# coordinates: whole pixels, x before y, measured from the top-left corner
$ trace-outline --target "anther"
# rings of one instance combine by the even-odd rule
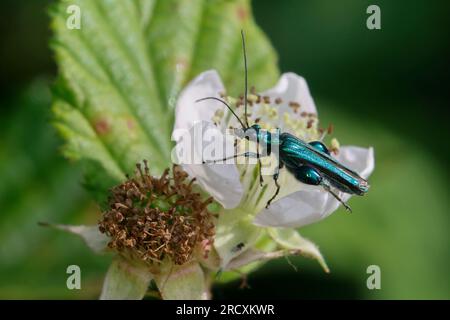
[[[330,123],[328,127],[327,132],[328,135],[332,134],[332,133],[334,130],[333,124]]]

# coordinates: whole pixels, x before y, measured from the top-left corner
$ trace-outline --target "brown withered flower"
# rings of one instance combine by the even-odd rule
[[[168,257],[175,265],[181,265],[191,260],[195,250],[200,249],[203,255],[207,255],[212,245],[215,232],[212,213],[208,209],[208,205],[213,202],[212,198],[204,199],[201,194],[195,191],[193,185],[194,179],[188,180],[188,175],[178,165],[173,165],[172,170],[166,169],[160,178],[151,176],[149,172],[147,161],[144,161],[144,167],[138,163],[135,177],[127,177],[126,181],[112,188],[108,203],[108,208],[103,214],[102,218],[99,222],[99,230],[110,238],[108,247],[129,258],[141,260],[151,264],[159,263]]]

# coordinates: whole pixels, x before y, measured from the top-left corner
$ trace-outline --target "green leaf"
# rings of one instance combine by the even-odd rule
[[[249,0],[136,0],[122,1],[100,0],[60,0],[51,11],[54,36],[52,43],[59,69],[59,81],[55,84],[53,110],[55,117],[55,125],[66,141],[65,154],[70,158],[84,161],[87,187],[100,199],[105,197],[105,191],[113,184],[123,179],[126,173],[131,173],[136,163],[145,159],[150,160],[152,172],[157,174],[169,165],[172,144],[170,138],[173,122],[173,111],[179,91],[194,77],[207,69],[217,69],[231,94],[237,94],[243,90],[243,67],[240,29],[245,30],[249,63],[249,82],[262,90],[274,84],[278,76],[275,53],[264,35],[253,21]],[[66,26],[66,21],[69,16],[66,12],[68,5],[78,5],[81,11],[81,29],[70,30]]]
[[[141,264],[131,264],[131,262],[120,257],[117,257],[112,263],[108,270],[107,274],[104,281],[102,292],[100,298],[102,300],[140,300],[144,297],[153,275],[148,271],[148,266]]]

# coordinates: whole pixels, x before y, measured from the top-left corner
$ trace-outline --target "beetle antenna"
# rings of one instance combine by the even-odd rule
[[[245,111],[244,117],[245,115],[245,122],[248,129],[249,126],[247,116],[247,101],[248,81],[248,76],[247,61],[246,52],[245,39],[244,32],[245,31],[241,30],[242,43],[243,51],[244,63],[245,79],[245,83],[244,88],[245,86],[244,97],[244,101]]]
[[[206,98],[202,98],[195,101],[196,103],[199,102],[206,100],[214,100],[218,101],[222,103],[226,106],[228,107],[228,108],[236,118],[239,122],[244,130],[247,128],[242,121],[237,115],[227,102],[226,102],[223,100],[216,97],[204,97]]]

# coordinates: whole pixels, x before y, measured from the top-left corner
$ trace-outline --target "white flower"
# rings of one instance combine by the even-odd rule
[[[197,179],[200,186],[227,209],[239,208],[254,217],[253,223],[258,226],[271,227],[298,227],[313,223],[327,217],[339,207],[340,203],[320,186],[314,187],[300,183],[283,168],[280,173],[279,182],[281,186],[280,194],[272,203],[268,209],[264,207],[275,191],[275,184],[269,175],[264,176],[265,187],[260,187],[248,165],[224,164],[202,164],[182,161],[178,159],[186,172]],[[317,110],[305,80],[294,73],[287,73],[282,75],[276,86],[258,95],[250,94],[248,99],[252,102],[249,107],[249,126],[256,121],[265,129],[281,128],[281,132],[289,132],[308,142],[321,139],[322,133],[318,126]],[[183,132],[191,132],[198,123],[202,123],[202,129],[210,129],[210,134],[215,138],[221,138],[225,146],[234,142],[224,136],[225,130],[231,126],[238,128],[239,123],[221,102],[210,100],[195,103],[199,98],[224,96],[225,90],[217,71],[211,70],[201,74],[190,83],[180,95],[177,103],[175,124],[172,138],[177,141],[176,154],[192,151],[190,150],[179,150],[187,147],[181,143]],[[338,147],[337,140],[332,140],[332,149],[339,148],[336,157],[343,164],[357,172],[366,179],[374,169],[374,149],[349,146]],[[203,153],[202,143],[194,143],[191,150],[200,158]],[[242,105],[234,109],[240,118],[244,119]],[[234,107],[236,101],[228,97],[223,97]],[[338,193],[346,202],[351,195]],[[232,147],[225,150],[235,152]],[[256,171],[256,165],[251,168]]]

